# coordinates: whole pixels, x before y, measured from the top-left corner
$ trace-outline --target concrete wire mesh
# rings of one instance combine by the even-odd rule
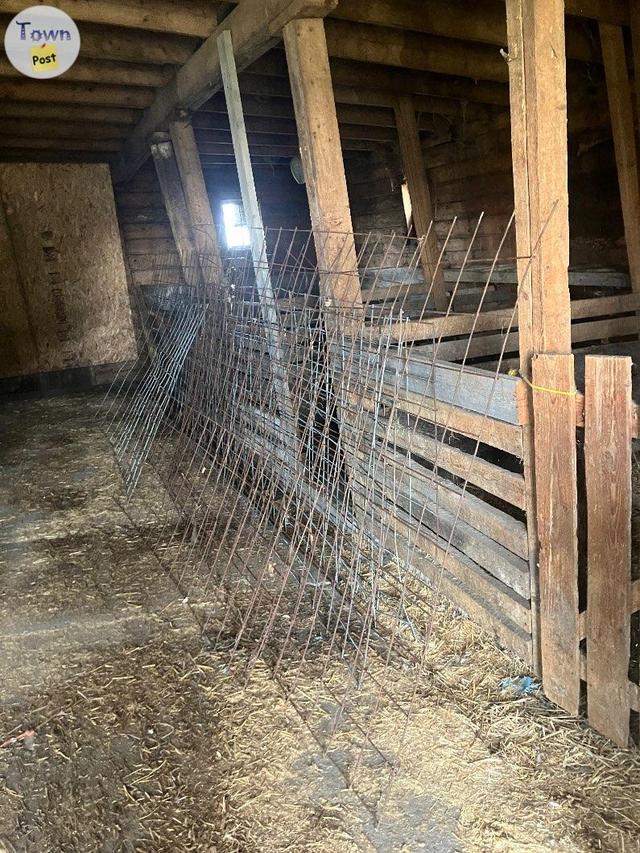
[[[515,291],[510,320],[501,327],[496,366],[482,390],[477,433],[460,439],[449,423],[456,407],[466,407],[463,377],[474,376],[468,355],[491,282],[491,270],[477,291],[475,311],[464,315],[461,358],[446,364],[446,399],[437,380],[443,331],[470,263],[480,219],[457,277],[449,286],[449,308],[444,315],[431,309],[431,285],[422,277],[423,242],[406,238],[357,235],[359,281],[363,284],[364,305],[333,305],[326,288],[354,271],[317,269],[314,247],[323,239],[347,245],[353,235],[268,231],[266,256],[274,299],[266,311],[253,263],[245,253],[229,253],[221,270],[211,270],[212,260],[201,255],[181,260],[158,258],[154,285],[141,290],[138,307],[146,355],[115,383],[104,403],[104,419],[130,495],[146,462],[167,490],[163,505],[148,504],[144,524],[160,556],[199,618],[210,648],[227,650],[249,672],[257,659],[265,661],[329,755],[336,731],[349,729],[354,749],[336,763],[355,789],[364,754],[387,767],[375,792],[367,791],[366,802],[375,812],[396,771],[397,759],[378,748],[372,733],[377,713],[395,699],[385,680],[391,668],[400,666],[412,673],[417,694],[430,638],[434,601],[469,490],[469,477],[483,439],[488,440],[501,360],[515,319]],[[464,441],[470,470],[453,475],[438,464],[438,453],[451,441]],[[325,700],[311,696],[300,673],[311,665]],[[498,264],[511,227],[509,223],[492,262]],[[401,710],[408,720],[413,702],[404,698]],[[285,401],[278,383],[284,376],[287,388]],[[416,321],[424,324],[414,344]]]

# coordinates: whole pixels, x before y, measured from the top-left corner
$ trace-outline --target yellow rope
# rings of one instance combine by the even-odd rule
[[[572,390],[564,390],[547,387],[534,384],[525,376],[521,372],[517,371],[519,375],[532,390],[544,392],[562,396],[566,396],[573,397],[577,395],[577,391],[574,387]]]

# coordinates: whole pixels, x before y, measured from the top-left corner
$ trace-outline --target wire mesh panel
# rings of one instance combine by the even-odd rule
[[[362,796],[375,809],[396,769],[398,757],[376,743],[376,719],[381,708],[393,704],[405,728],[424,675],[437,591],[442,591],[528,661],[531,657],[531,600],[523,469],[522,380],[499,370],[507,346],[514,349],[515,304],[491,318],[480,290],[472,313],[453,312],[466,267],[448,284],[448,311],[433,310],[430,281],[425,280],[422,241],[357,234],[358,269],[320,269],[314,259],[328,240],[336,259],[353,235],[267,232],[266,268],[273,296],[267,305],[250,257],[230,252],[218,274],[199,287],[197,271],[208,258],[182,259],[181,270],[159,269],[158,282],[140,304],[147,356],[105,401],[110,434],[130,492],[146,460],[166,487],[166,506],[151,506],[158,552],[197,614],[211,648],[223,648],[249,673],[257,660],[266,661],[307,724],[329,753],[338,738],[335,760],[354,786],[362,764],[378,761],[390,771]],[[362,300],[351,303],[331,298],[355,274],[362,286]],[[387,686],[402,671],[411,685],[400,700]],[[299,675],[312,667],[318,689],[310,695]],[[489,356],[496,363],[491,372],[477,365]],[[483,294],[495,287],[488,269]]]

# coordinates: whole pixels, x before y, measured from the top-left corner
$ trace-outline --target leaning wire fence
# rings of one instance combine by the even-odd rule
[[[506,292],[498,328],[484,322],[486,300],[496,292],[491,274],[509,252],[512,220],[500,237],[493,259],[468,293],[467,281],[482,216],[470,237],[461,267],[445,276],[444,260],[454,221],[430,270],[425,257],[425,240],[369,235],[268,231],[261,271],[244,252],[230,253],[212,275],[212,257],[158,258],[153,285],[140,290],[137,308],[143,330],[144,356],[111,388],[104,405],[105,424],[130,497],[145,466],[161,480],[165,497],[142,508],[140,522],[201,623],[209,648],[222,650],[249,675],[256,661],[266,662],[304,721],[357,792],[363,766],[386,767],[373,789],[363,782],[362,797],[375,814],[381,808],[400,759],[376,742],[376,721],[383,709],[395,704],[407,724],[424,679],[437,593],[463,587],[494,615],[503,600],[516,599],[524,614],[530,601],[527,555],[486,535],[485,522],[511,532],[524,522],[522,510],[478,489],[477,466],[519,465],[517,444],[495,436],[514,424],[502,362],[513,349],[516,291]],[[390,675],[399,666],[411,676],[413,689],[399,700],[390,686]],[[447,290],[447,311],[434,310],[434,287]],[[332,293],[353,293],[354,280],[363,297],[337,304]],[[342,266],[355,242],[358,269]],[[475,551],[494,547],[499,558],[484,561]],[[514,615],[507,628],[530,642]],[[316,257],[340,259],[323,269]],[[471,310],[453,310],[463,295]],[[309,690],[308,673],[312,671],[316,688]],[[269,289],[259,284],[266,273]]]

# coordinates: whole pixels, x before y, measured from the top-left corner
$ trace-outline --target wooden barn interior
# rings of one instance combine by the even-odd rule
[[[271,427],[286,437],[237,440],[278,496],[265,523],[285,535],[296,500],[329,517],[342,515],[385,555],[400,542],[413,554],[401,598],[418,583],[448,602],[542,687],[546,703],[589,738],[635,763],[640,733],[640,571],[637,550],[639,397],[640,221],[639,129],[640,5],[636,0],[110,0],[50,0],[74,19],[82,39],[78,58],[68,71],[52,79],[30,79],[0,58],[0,383],[3,437],[3,635],[16,641],[12,654],[34,659],[32,681],[41,684],[39,650],[25,643],[12,603],[23,594],[11,579],[27,544],[78,535],[100,520],[98,497],[71,511],[43,500],[49,489],[70,490],[74,440],[90,451],[90,439],[59,432],[128,376],[117,405],[124,420],[149,438],[128,473],[150,458],[159,472],[177,442],[198,460],[201,417],[219,383],[229,407],[239,379],[210,367],[231,316],[250,317],[270,366],[261,363],[277,401]],[[337,498],[328,479],[293,485],[305,440],[302,412],[311,409],[296,381],[306,371],[304,346],[321,348],[332,380],[312,403],[339,449]],[[148,306],[190,288],[213,294],[203,320],[174,320],[150,340]],[[31,449],[59,433],[65,460],[55,471]],[[2,29],[25,9],[25,1],[0,0]],[[500,849],[495,847],[400,846],[386,838],[370,849]],[[183,839],[167,849],[276,849],[263,845],[189,846]],[[7,739],[38,728],[11,714]],[[369,602],[359,643],[380,629]],[[178,512],[199,513],[193,485]],[[166,391],[170,360],[172,391],[161,405],[149,377]],[[385,583],[386,556],[379,556],[373,590]],[[4,816],[0,794],[0,848],[13,818]],[[625,847],[622,830],[608,849],[633,849],[632,828]],[[191,334],[178,357],[177,322]],[[78,824],[75,849],[92,849]],[[323,850],[356,850],[333,839]],[[362,595],[361,576],[351,584],[354,597]],[[166,849],[151,835],[144,849]]]

